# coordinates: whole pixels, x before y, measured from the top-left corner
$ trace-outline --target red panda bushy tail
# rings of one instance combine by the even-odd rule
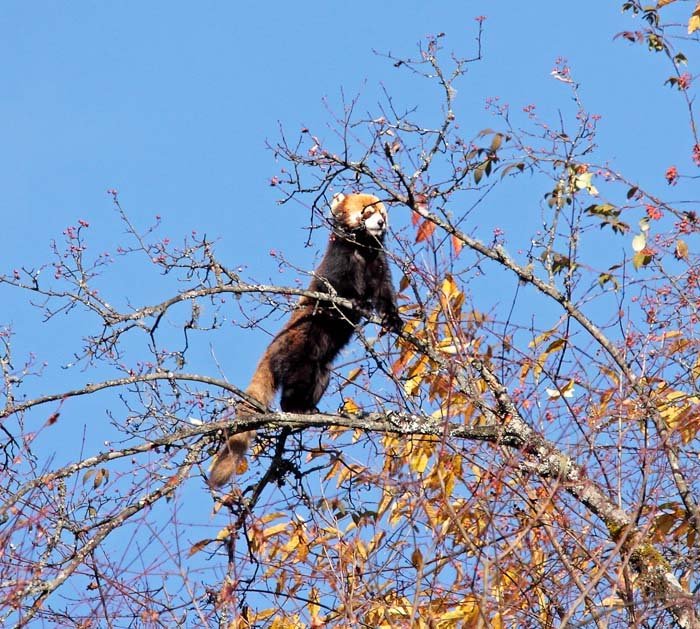
[[[210,470],[208,482],[212,488],[218,488],[224,485],[236,471],[255,437],[256,432],[252,430],[235,434],[228,438],[226,442],[215,456]],[[271,368],[268,352],[264,353],[245,392],[267,409],[272,402],[277,388]],[[243,418],[259,411],[245,401],[238,405],[237,412],[239,418]]]

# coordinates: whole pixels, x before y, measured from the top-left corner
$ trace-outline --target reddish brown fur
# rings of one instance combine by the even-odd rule
[[[386,226],[386,209],[374,195],[357,194],[347,196],[337,195],[331,206],[334,228],[326,253],[309,287],[311,291],[328,293],[331,286],[338,296],[353,301],[354,308],[341,307],[306,297],[301,298],[299,306],[270,344],[260,360],[246,392],[268,409],[277,390],[282,389],[280,404],[282,411],[296,413],[315,412],[317,404],[328,385],[332,361],[350,339],[361,316],[359,310],[373,309],[382,314],[386,325],[393,328],[401,327],[387,261],[381,244]],[[215,457],[209,479],[210,486],[221,487],[236,470],[255,436],[255,431],[247,431],[230,437]],[[244,403],[239,406],[239,416],[246,416],[256,411],[251,404]],[[368,229],[375,231],[375,235],[369,234]]]

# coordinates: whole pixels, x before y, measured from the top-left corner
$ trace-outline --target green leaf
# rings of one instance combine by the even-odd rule
[[[651,262],[652,256],[648,254],[646,254],[642,251],[636,253],[633,257],[632,262],[635,270],[639,270],[642,267],[647,265]]]
[[[575,267],[577,265],[572,265],[570,258],[561,254],[555,253],[553,254],[552,271],[554,274],[558,274],[568,269]]]
[[[609,217],[616,217],[620,215],[620,210],[613,205],[608,203],[603,204],[595,204],[588,206],[585,210],[587,214],[591,215],[595,215]]]
[[[652,33],[647,36],[648,47],[650,51],[659,52],[665,50],[666,47],[664,43],[662,38],[655,34]]]
[[[617,279],[613,275],[609,273],[601,273],[598,279],[598,282],[601,287],[604,287],[606,283],[612,283],[615,291],[619,290],[619,283]]]

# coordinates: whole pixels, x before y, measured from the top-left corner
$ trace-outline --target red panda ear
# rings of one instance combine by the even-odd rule
[[[341,204],[342,204],[346,197],[343,193],[337,193],[333,198],[331,202],[331,207],[330,205],[332,215],[336,215],[339,208]]]

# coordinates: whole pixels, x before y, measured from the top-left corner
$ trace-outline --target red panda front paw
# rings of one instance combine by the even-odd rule
[[[404,323],[397,311],[393,311],[385,315],[382,322],[383,327],[387,330],[395,333],[400,334],[403,328]]]

